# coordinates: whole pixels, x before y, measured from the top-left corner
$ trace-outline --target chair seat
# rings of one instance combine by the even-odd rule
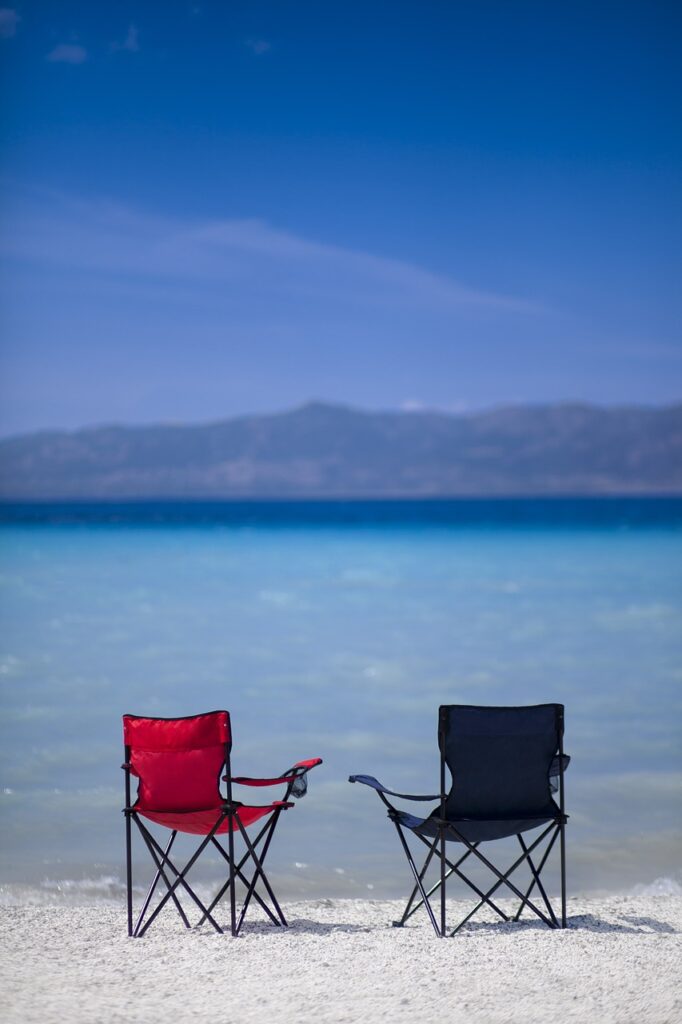
[[[476,843],[509,837],[530,830],[557,819],[560,813],[558,808],[549,808],[546,816],[523,819],[496,819],[490,820],[468,819],[452,820],[451,823],[455,828],[468,842]],[[397,816],[400,824],[423,836],[434,838],[439,834],[438,827],[440,820],[440,807],[436,807],[427,818],[422,818],[403,811],[398,811]],[[461,842],[459,838],[450,831],[445,834],[446,841]]]
[[[135,807],[139,815],[166,827],[184,833],[198,835],[209,835],[223,811],[220,807],[191,811],[156,811]],[[239,827],[237,817],[245,828],[277,809],[287,809],[294,806],[292,802],[276,801],[267,805],[255,806],[241,805],[232,820],[232,831],[237,831]],[[228,818],[216,829],[216,834],[223,834],[230,831],[230,822]]]

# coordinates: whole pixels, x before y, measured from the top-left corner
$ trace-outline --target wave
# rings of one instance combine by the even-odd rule
[[[75,905],[106,902],[120,905],[125,901],[126,886],[117,876],[102,875],[97,877],[77,879],[53,879],[47,878],[38,884],[8,883],[0,884],[0,906],[24,905],[35,906],[60,904]]]
[[[661,877],[648,884],[638,884],[633,887],[631,891],[631,895],[639,897],[663,896],[666,897],[678,897],[682,896],[682,886],[677,880],[667,877]]]

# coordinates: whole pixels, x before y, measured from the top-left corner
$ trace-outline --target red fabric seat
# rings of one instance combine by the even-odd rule
[[[194,835],[207,835],[213,830],[222,812],[220,808],[202,810],[173,812],[169,811],[139,810],[140,814],[146,818],[170,829]],[[247,827],[278,808],[286,809],[293,806],[292,802],[276,801],[266,806],[240,806],[232,820],[232,831],[239,831],[239,826],[236,818],[238,817],[243,826]],[[226,834],[230,829],[228,818],[215,830],[215,834]]]

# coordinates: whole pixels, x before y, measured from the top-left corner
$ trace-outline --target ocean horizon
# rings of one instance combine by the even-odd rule
[[[617,891],[680,885],[680,683],[682,679],[682,497],[570,498],[0,503],[0,672],[2,703],[0,895],[16,890],[35,899],[121,898],[124,860],[121,714],[127,712],[170,717],[221,708],[231,711],[234,734],[233,769],[237,774],[278,774],[300,758],[319,756],[326,762],[311,774],[309,794],[284,818],[268,861],[284,896],[400,896],[410,884],[404,861],[375,794],[346,782],[349,774],[368,773],[400,791],[433,792],[438,779],[437,712],[440,703],[527,704],[557,701],[566,704],[566,751],[573,757],[566,779],[569,892]],[[208,887],[220,864],[207,862],[198,880]]]

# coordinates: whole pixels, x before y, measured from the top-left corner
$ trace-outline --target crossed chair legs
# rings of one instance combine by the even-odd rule
[[[217,932],[223,934],[223,930],[213,916],[213,911],[229,890],[230,898],[230,929],[233,937],[239,934],[250,903],[253,898],[276,927],[288,925],[263,867],[281,810],[277,808],[268,819],[252,843],[238,814],[234,816],[247,852],[236,862],[233,829],[228,832],[228,850],[223,847],[217,837],[218,831],[231,812],[224,810],[209,833],[204,837],[187,863],[180,869],[171,861],[170,854],[178,832],[172,831],[165,850],[135,812],[131,811],[126,814],[127,848],[128,934],[133,937],[143,936],[168,901],[172,900],[185,926],[191,926],[176,892],[181,886],[202,913],[196,927],[208,920]],[[433,841],[413,832],[428,851],[421,870],[417,868],[397,812],[389,811],[415,882],[401,919],[392,923],[400,928],[424,905],[437,937],[446,935],[446,880],[454,874],[468,885],[480,900],[449,934],[454,935],[486,904],[504,921],[518,921],[524,909],[528,908],[550,928],[566,928],[566,903],[562,823],[551,822],[528,847],[520,833],[517,837],[522,853],[503,874],[480,850],[478,842],[470,842],[450,823],[442,825]],[[209,844],[216,848],[228,865],[228,878],[209,905],[205,906],[186,880],[188,873]],[[131,824],[134,821],[157,869],[137,919],[133,925],[131,843]],[[560,836],[562,849],[562,911],[560,925],[541,880],[541,873],[556,841]],[[472,855],[485,865],[498,880],[486,891],[482,890],[461,869],[461,865]],[[491,898],[503,884],[521,901],[515,913],[511,918]],[[532,878],[524,894],[509,878],[524,861],[528,865]],[[449,830],[466,847],[465,852],[454,862],[446,854],[446,834]],[[424,880],[435,854],[439,858],[440,876],[426,892]],[[246,890],[238,920],[236,904],[236,879],[242,882]],[[167,890],[149,915],[149,907],[160,880]],[[429,899],[440,891],[440,922],[436,918]],[[536,885],[546,909],[546,914],[529,898]],[[537,866],[530,855],[547,839],[547,843]],[[257,889],[259,878],[271,901],[270,907]],[[248,861],[253,861],[253,872],[250,879],[243,873]]]
[[[422,869],[418,871],[400,822],[400,814],[388,812],[394,824],[414,878],[415,884],[401,919],[393,922],[395,927],[402,927],[419,908],[424,906],[437,936],[444,937],[446,933],[446,880],[454,874],[466,883],[479,897],[479,901],[449,934],[454,935],[486,904],[504,921],[518,921],[526,906],[550,928],[566,928],[566,905],[562,823],[551,822],[528,847],[521,834],[516,835],[523,852],[503,874],[479,849],[480,843],[469,842],[450,822],[443,826],[432,841],[415,832],[418,839],[426,846],[428,851]],[[558,837],[562,839],[562,911],[560,925],[541,880],[541,872]],[[486,892],[481,889],[459,868],[472,854],[490,870],[497,880]],[[504,913],[491,898],[503,884],[521,901],[513,918]],[[524,862],[528,864],[532,878],[525,894],[510,880],[510,875]],[[467,849],[454,863],[446,855],[446,834],[449,830]],[[440,877],[426,892],[424,880],[431,861],[437,853],[440,865]],[[437,921],[429,898],[440,890],[440,922]],[[547,913],[543,913],[529,897],[536,885],[541,896]],[[546,838],[548,841],[537,867],[531,855]],[[418,893],[421,898],[414,903]]]
[[[164,850],[136,812],[127,812],[126,828],[127,836],[127,890],[128,934],[132,937],[142,937],[168,901],[172,900],[186,928],[191,927],[176,892],[181,886],[202,913],[196,927],[208,920],[217,932],[222,934],[223,930],[213,916],[214,909],[229,890],[230,896],[230,929],[233,936],[239,935],[250,901],[254,898],[275,926],[287,926],[287,922],[265,873],[263,865],[281,810],[277,807],[268,819],[252,843],[237,813],[234,816],[247,852],[236,862],[234,844],[235,831],[231,829],[227,834],[228,850],[224,848],[216,836],[224,821],[233,816],[229,810],[223,811],[210,832],[205,836],[187,863],[180,870],[169,857],[177,835],[177,830],[172,831]],[[207,908],[185,878],[194,864],[209,844],[214,845],[229,867],[228,879]],[[133,924],[131,842],[131,820],[135,822],[145,844],[156,867],[156,871],[137,919]],[[246,891],[238,920],[236,904],[236,878],[244,884]],[[149,907],[160,880],[166,885],[166,891],[150,914]],[[274,912],[256,889],[259,878],[270,899]],[[249,861],[253,861],[253,874],[249,880],[243,870]],[[257,851],[262,842],[260,856]]]

